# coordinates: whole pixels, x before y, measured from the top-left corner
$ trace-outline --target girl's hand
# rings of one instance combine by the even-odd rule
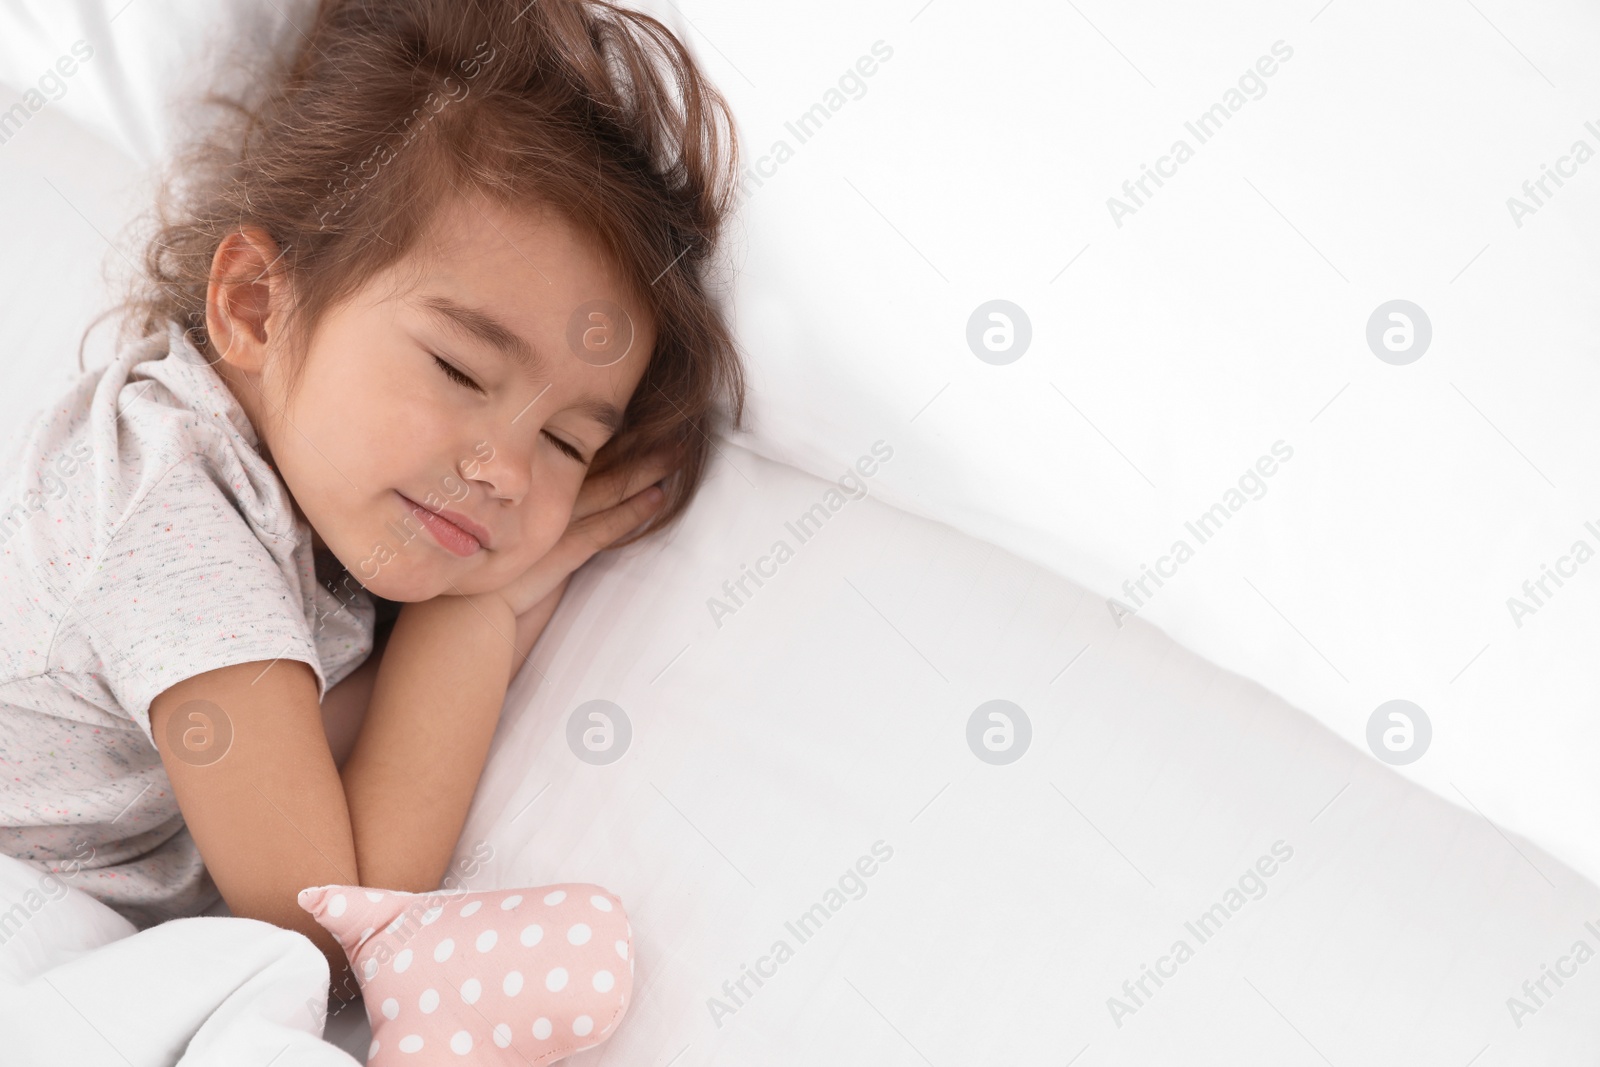
[[[496,592],[511,608],[514,615],[520,617],[542,607],[553,611],[572,573],[598,552],[639,526],[660,508],[662,497],[658,488],[654,500],[647,491],[676,466],[671,454],[659,455],[632,468],[614,471],[599,479],[586,479],[575,502],[569,526],[554,546],[521,575]]]

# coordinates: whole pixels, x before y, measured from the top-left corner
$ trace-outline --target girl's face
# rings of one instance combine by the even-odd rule
[[[285,408],[279,301],[273,298],[262,341],[233,311],[251,300],[219,301],[219,270],[231,256],[276,256],[278,249],[257,239],[218,249],[207,324],[217,349],[228,349],[217,366],[247,414],[315,536],[363,586],[380,597],[405,602],[493,591],[518,577],[554,545],[566,528],[591,459],[612,436],[655,346],[653,326],[580,233],[556,213],[516,213],[477,199],[443,206],[429,240],[322,319],[314,335],[298,392]],[[477,537],[436,519],[418,519],[418,510],[447,513]]]

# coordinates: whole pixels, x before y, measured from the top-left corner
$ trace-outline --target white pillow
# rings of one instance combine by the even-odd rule
[[[155,164],[184,131],[189,112],[173,105],[213,87],[235,92],[249,83],[231,57],[240,49],[280,47],[296,33],[294,22],[305,24],[307,0],[280,0],[268,4],[187,0],[15,0],[0,10],[0,83],[22,93],[23,112],[0,110],[0,143],[17,134],[45,108],[58,110],[92,130],[141,165]]]
[[[1369,722],[1393,698],[1416,702],[1432,720],[1431,748],[1401,772],[1600,877],[1596,639],[1600,580],[1582,567],[1535,605],[1521,591],[1600,525],[1594,346],[1598,169],[1562,162],[1577,141],[1600,147],[1592,53],[1600,42],[1600,12],[1547,0],[1507,8],[1325,6],[1304,14],[1238,0],[1149,10],[1026,3],[905,5],[831,0],[791,7],[682,0],[653,6],[689,40],[735,107],[753,174],[743,212],[736,317],[756,388],[747,448],[825,477],[850,461],[859,440],[889,439],[900,459],[873,488],[883,500],[990,541],[1123,602],[1210,660],[1257,680],[1366,751]],[[1,13],[0,54],[0,79],[25,82],[90,29],[98,51],[58,106],[88,115],[136,152],[159,148],[162,94],[211,60],[190,42],[233,36],[252,8],[135,0],[105,32],[105,4],[22,0]],[[1431,323],[1431,344],[1414,363],[1385,362],[1368,344],[1370,319],[1395,299],[1419,304]],[[1017,361],[996,366],[968,347],[974,312],[997,298],[1025,309],[1032,341]],[[1219,503],[1228,518],[1204,544],[1184,525]],[[1172,574],[1137,600],[1124,591],[1150,565]],[[1248,475],[1279,441],[1284,460],[1258,485]],[[1182,564],[1160,564],[1179,538],[1194,551]],[[1193,128],[1209,110],[1216,126],[1202,141]],[[1539,610],[1514,620],[1511,596]],[[1544,168],[1572,171],[1557,188]]]
[[[1332,1065],[1463,1063],[1491,1043],[1501,1063],[1592,1063],[1600,984],[1581,977],[1551,999],[1508,1005],[1541,961],[1570,975],[1572,941],[1600,910],[1600,889],[1526,842],[1515,851],[1477,816],[1410,784],[1251,682],[1219,670],[1136,618],[1119,630],[1082,587],[951,529],[856,495],[851,482],[874,491],[905,457],[864,438],[852,443],[869,476],[816,479],[722,441],[704,490],[676,534],[599,556],[579,572],[508,696],[452,862],[481,868],[471,888],[503,888],[583,877],[614,891],[634,917],[637,997],[602,1062],[681,1064],[1065,1064],[1089,1044],[1076,1065],[1275,1064]],[[802,543],[791,529],[807,513],[822,524]],[[713,595],[735,607],[732,615],[707,610]]]
[[[674,0],[697,50],[739,115],[751,166],[737,314],[761,391],[745,447],[825,477],[850,459],[851,442],[885,436],[904,460],[873,488],[882,500],[1007,548],[1123,603],[1215,663],[1261,682],[1365,751],[1399,725],[1381,705],[1409,699],[1432,720],[1431,748],[1400,772],[1600,876],[1600,715],[1600,562],[1581,572],[1518,629],[1506,601],[1581,538],[1600,550],[1600,492],[1596,291],[1600,291],[1600,163],[1580,169],[1518,225],[1507,203],[1582,139],[1598,150],[1600,11],[1544,0],[1496,12],[1436,6],[1284,8],[1236,1],[1141,8],[1030,3],[905,5],[838,1],[774,8],[714,0]],[[1375,312],[1397,298],[1420,304],[1432,323],[1433,342],[1413,363],[1386,362],[1367,342]],[[1031,344],[1016,362],[994,366],[969,345],[975,311],[997,299],[1021,306],[1031,322]],[[1159,564],[1174,574],[1134,602],[1125,589]],[[1219,504],[1217,533],[1203,542],[1185,526]],[[1181,538],[1194,552],[1184,564],[1160,563]],[[1202,141],[1194,129],[1212,108],[1214,126]],[[1180,138],[1191,153],[1166,161]]]

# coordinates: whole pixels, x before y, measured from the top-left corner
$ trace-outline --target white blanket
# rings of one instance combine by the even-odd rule
[[[141,1067],[230,1067],[270,1063],[278,1067],[348,1067],[363,1062],[322,1038],[328,985],[328,963],[308,938],[261,921],[229,917],[199,917],[172,921],[140,931],[114,911],[41,869],[0,855],[0,1029],[4,1063],[24,1066],[113,1064]]]

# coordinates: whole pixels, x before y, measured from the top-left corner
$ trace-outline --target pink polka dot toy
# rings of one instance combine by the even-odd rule
[[[301,890],[297,902],[340,942],[360,984],[373,1035],[367,1061],[369,1067],[452,1063],[536,1067],[601,1043],[613,1031],[625,1011],[632,988],[633,965],[630,923],[617,896],[593,884],[571,883],[534,888],[485,891],[442,890],[422,895],[337,884]]]

